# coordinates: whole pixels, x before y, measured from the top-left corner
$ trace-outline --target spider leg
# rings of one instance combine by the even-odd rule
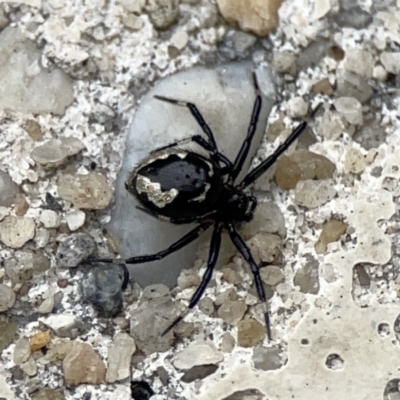
[[[238,153],[234,162],[233,167],[229,175],[228,183],[229,181],[232,185],[241,171],[248,154],[255,134],[260,113],[262,105],[262,99],[255,73],[253,71],[253,78],[256,94],[256,98],[254,104],[250,122],[248,130],[247,136],[240,149]]]
[[[166,249],[151,255],[143,255],[129,258],[125,259],[93,259],[87,260],[92,263],[96,262],[128,264],[137,264],[155,261],[160,260],[184,247],[193,241],[197,238],[208,228],[212,225],[212,222],[208,221],[203,222],[185,235]]]
[[[258,296],[264,304],[265,310],[264,316],[267,332],[268,340],[271,341],[272,339],[269,314],[267,310],[266,297],[263,284],[261,278],[259,268],[254,259],[249,248],[241,237],[236,230],[235,225],[231,222],[227,222],[225,226],[229,234],[232,241],[245,260],[250,266],[251,270],[253,274]]]
[[[222,223],[216,221],[214,228],[213,234],[211,239],[209,255],[207,264],[207,268],[202,278],[202,280],[199,286],[193,295],[189,303],[187,310],[179,316],[162,332],[161,336],[163,336],[167,333],[184,318],[187,313],[198,303],[202,296],[212,277],[213,271],[217,261],[220,249],[221,239]]]
[[[307,125],[307,122],[303,122],[297,126],[290,135],[284,142],[265,160],[255,168],[248,173],[239,186],[243,189],[248,186],[254,182],[274,164],[280,155],[286,151],[289,147],[299,136],[305,129]]]
[[[215,140],[214,135],[211,129],[205,121],[200,112],[195,104],[188,102],[178,100],[163,96],[155,95],[154,97],[159,100],[167,102],[184,107],[187,107],[203,131],[206,135],[208,139],[209,150],[212,158],[216,161],[228,162],[230,167],[232,165],[230,161],[218,151],[218,148]],[[223,158],[226,161],[222,161]]]

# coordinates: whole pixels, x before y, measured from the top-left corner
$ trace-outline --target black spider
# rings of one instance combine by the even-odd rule
[[[126,189],[138,199],[141,204],[141,210],[159,219],[168,221],[175,224],[198,222],[200,224],[169,247],[155,254],[138,256],[123,260],[103,259],[91,260],[98,262],[123,262],[127,264],[137,264],[159,260],[182,248],[194,240],[210,226],[214,225],[206,271],[201,283],[192,297],[187,310],[174,320],[161,335],[164,335],[183,319],[187,312],[197,304],[211,279],[220,249],[222,228],[227,230],[233,243],[251,268],[259,298],[265,305],[265,321],[268,337],[271,341],[269,316],[266,305],[266,298],[258,267],[248,247],[236,230],[235,224],[239,222],[251,221],[257,203],[256,198],[243,190],[253,183],[274,164],[277,159],[305,129],[306,123],[301,123],[281,145],[266,160],[250,171],[240,183],[235,183],[246,159],[254,136],[262,104],[262,100],[255,74],[253,74],[256,97],[247,135],[233,163],[229,159],[219,152],[213,133],[194,104],[161,96],[155,96],[157,99],[188,108],[202,129],[206,137],[196,135],[182,141],[176,142],[154,151],[134,169],[126,182]],[[180,148],[183,143],[194,142],[208,152],[208,157]]]

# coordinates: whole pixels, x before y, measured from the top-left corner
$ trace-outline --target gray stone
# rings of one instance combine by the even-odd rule
[[[13,362],[17,365],[19,365],[19,366],[28,360],[31,354],[31,352],[30,343],[28,338],[23,337],[16,342],[14,350],[13,358]]]
[[[203,297],[199,302],[198,305],[199,309],[206,315],[211,316],[214,312],[214,308],[215,310],[214,304],[211,298],[207,297]]]
[[[0,284],[0,312],[2,312],[6,311],[12,307],[14,305],[16,298],[14,291],[8,286],[4,284]]]
[[[351,0],[345,0],[340,3],[340,11],[334,18],[335,22],[341,27],[353,28],[356,29],[362,29],[366,27],[371,23],[373,19],[371,14],[364,10],[360,7],[357,1]]]
[[[84,329],[84,323],[75,316],[70,314],[55,314],[47,317],[40,318],[39,321],[54,331],[55,334],[60,337],[67,337],[73,339],[77,337]]]
[[[178,315],[176,306],[169,296],[155,298],[145,302],[136,309],[131,312],[130,327],[130,333],[139,349],[147,355],[157,352],[163,352],[169,350],[174,340],[174,335],[172,330],[161,337],[161,334]]]
[[[261,268],[260,267],[260,272],[261,278],[264,283],[268,285],[275,286],[285,280],[285,276],[281,268],[272,265],[268,265],[268,266]]]
[[[341,97],[334,100],[334,106],[339,114],[345,118],[350,124],[361,125],[363,121],[362,106],[360,102],[356,98],[348,97]]]
[[[259,345],[253,349],[253,357],[252,357],[254,364],[254,368],[266,371],[270,370],[274,370],[278,369],[282,367],[282,362],[280,356],[282,354],[282,350],[277,347],[266,347]]]
[[[0,206],[5,207],[10,207],[14,202],[16,196],[19,192],[18,186],[13,182],[8,174],[0,169]]]
[[[380,56],[380,60],[387,72],[397,75],[400,74],[400,52],[383,52]]]
[[[228,301],[222,304],[218,310],[218,316],[225,322],[231,325],[236,325],[243,317],[247,309],[247,306],[244,300],[237,300],[235,301]]]
[[[353,97],[357,99],[362,104],[368,101],[372,97],[373,91],[369,85],[366,79],[346,70],[338,70],[337,75],[337,86],[336,95],[339,97]]]
[[[15,323],[11,322],[1,321],[0,324],[0,353],[12,343],[16,332],[17,330],[17,326]]]
[[[75,233],[77,234],[72,234],[62,241],[59,245],[56,254],[56,258],[60,266],[70,268],[76,267],[86,259],[90,256],[94,254],[96,247],[95,243],[92,237],[86,234],[82,233]]]
[[[299,181],[296,187],[295,194],[295,200],[296,204],[303,206],[310,209],[316,208],[324,204],[333,199],[336,194],[336,190],[334,187],[334,183],[332,179],[325,179],[319,181],[309,180]]]
[[[257,39],[255,36],[244,32],[238,31],[236,31],[232,36],[233,48],[234,46],[235,51],[240,52],[238,53],[243,53],[247,51],[256,43]]]
[[[188,370],[195,366],[204,365],[216,364],[222,361],[224,357],[222,353],[218,351],[212,341],[206,340],[208,341],[197,340],[199,341],[192,342],[180,352],[175,356],[172,362],[175,367],[179,369]]]
[[[143,289],[142,298],[144,300],[150,300],[154,299],[168,295],[170,290],[169,289],[166,285],[160,284],[153,284],[155,285],[150,285]]]
[[[145,8],[149,15],[150,20],[157,29],[167,29],[178,20],[180,12],[179,11],[179,0],[148,0]]]
[[[214,365],[209,365],[194,366],[190,370],[186,371],[182,377],[180,378],[182,382],[189,383],[190,383],[196,380],[201,380],[214,373],[218,370],[218,366]]]
[[[301,292],[305,293],[318,294],[320,286],[319,283],[319,265],[318,261],[310,261],[300,268],[296,273],[294,277],[294,285],[299,286]]]
[[[0,78],[0,109],[5,109],[25,113],[43,113],[52,112],[58,114],[63,114],[66,107],[70,105],[74,99],[72,82],[66,74],[59,69],[55,68],[51,71],[42,68],[40,60],[41,54],[35,42],[26,38],[19,28],[9,27],[0,32],[0,69],[2,72]]]
[[[159,221],[136,209],[137,200],[125,190],[125,182],[132,169],[151,151],[174,141],[202,132],[187,109],[153,99],[155,94],[170,96],[179,99],[195,102],[214,133],[220,150],[228,157],[233,160],[247,133],[248,124],[254,100],[254,90],[251,77],[252,65],[240,63],[209,69],[199,67],[179,73],[162,81],[144,97],[131,126],[127,140],[123,165],[117,180],[115,193],[116,203],[111,222],[108,227],[118,245],[122,258],[142,254],[150,254],[166,248],[190,230],[194,225],[179,226]],[[136,282],[143,287],[156,283],[163,283],[171,287],[175,284],[181,269],[191,267],[195,259],[195,252],[196,242],[162,260],[148,264],[140,264],[133,267]],[[268,69],[258,69],[259,85],[264,95],[264,99],[256,136],[247,161],[239,178],[245,173],[265,131],[266,120],[274,103],[274,82]]]

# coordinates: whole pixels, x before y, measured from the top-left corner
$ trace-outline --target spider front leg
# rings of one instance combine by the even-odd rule
[[[92,263],[95,262],[111,263],[128,264],[138,264],[160,260],[175,252],[184,247],[199,237],[206,229],[212,225],[212,222],[207,221],[202,223],[198,226],[189,232],[181,238],[166,249],[151,255],[145,255],[137,256],[125,259],[93,259],[87,260]]]
[[[258,296],[263,303],[265,308],[264,317],[267,333],[268,340],[271,341],[272,339],[271,331],[269,314],[267,310],[266,297],[263,284],[261,278],[259,268],[254,259],[249,248],[241,237],[237,232],[235,227],[233,223],[229,222],[225,224],[225,226],[229,234],[232,241],[245,260],[250,266],[254,279]]]
[[[216,222],[214,228],[213,234],[211,239],[209,255],[207,264],[207,268],[202,278],[202,280],[199,286],[193,295],[189,303],[187,310],[179,316],[162,332],[161,336],[164,336],[166,334],[183,319],[188,312],[198,303],[202,296],[212,277],[213,271],[217,261],[220,249],[221,241],[221,237],[222,225],[220,222]]]

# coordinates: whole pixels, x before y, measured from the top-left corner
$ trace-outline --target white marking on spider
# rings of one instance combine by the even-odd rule
[[[136,188],[139,194],[143,193],[147,194],[148,200],[152,202],[156,206],[159,208],[162,208],[171,203],[175,199],[179,192],[177,189],[173,188],[167,191],[163,192],[161,189],[161,183],[153,182],[149,179],[141,175],[138,175],[136,181]]]

